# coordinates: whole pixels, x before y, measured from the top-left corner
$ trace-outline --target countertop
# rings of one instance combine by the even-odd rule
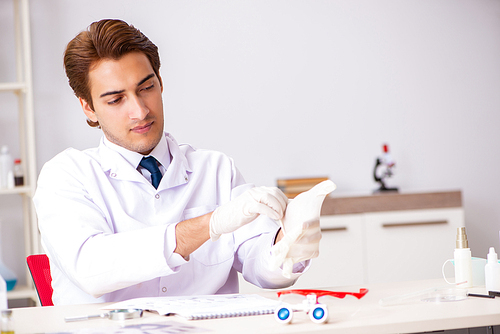
[[[330,215],[353,214],[372,212],[407,210],[433,209],[462,207],[462,197],[460,189],[455,191],[429,192],[407,193],[394,192],[378,193],[367,195],[339,196],[331,195],[324,199],[321,215]]]

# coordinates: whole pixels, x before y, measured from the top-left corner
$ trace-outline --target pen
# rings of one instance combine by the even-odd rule
[[[488,298],[495,298],[495,295],[490,295],[492,294],[487,295],[477,294],[469,293],[466,295],[473,297]]]

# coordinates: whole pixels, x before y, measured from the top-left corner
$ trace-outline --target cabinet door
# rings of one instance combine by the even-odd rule
[[[372,213],[365,215],[366,233],[366,254],[367,262],[366,266],[368,283],[390,282],[439,278],[442,277],[441,269],[444,262],[448,259],[453,258],[457,228],[464,225],[463,209],[458,208],[442,209]]]
[[[310,267],[308,271],[302,275],[294,285],[293,288],[324,288],[329,287],[361,284],[365,281],[363,273],[363,215],[334,215],[330,216],[322,216],[320,222],[322,230],[322,238],[320,242],[320,253],[318,257],[313,259]],[[240,293],[256,293],[262,290],[246,282],[239,273],[239,283]]]
[[[363,215],[333,215],[331,216],[322,216],[320,221],[322,230],[322,238],[320,242],[320,252],[318,257],[313,259],[311,266],[307,272],[299,278],[293,288],[323,288],[337,286],[354,285],[364,283],[363,270]]]

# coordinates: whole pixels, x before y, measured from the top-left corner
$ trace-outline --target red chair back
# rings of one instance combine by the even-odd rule
[[[48,257],[44,254],[38,254],[34,255],[27,256],[27,263],[39,297],[40,302],[42,306],[53,306],[52,298],[53,290],[51,285],[52,279],[50,271],[50,265]]]

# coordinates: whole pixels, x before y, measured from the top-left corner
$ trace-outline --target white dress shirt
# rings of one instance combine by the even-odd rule
[[[207,241],[186,259],[174,252],[176,245],[175,226],[179,222],[208,213],[253,186],[246,183],[230,158],[218,152],[196,149],[188,145],[179,145],[170,134],[166,134],[151,154],[159,161],[163,177],[157,190],[151,184],[146,171],[143,176],[137,168],[143,156],[115,145],[103,138],[99,147],[85,150],[67,149],[42,166],[34,199],[43,245],[51,264],[51,268],[54,304],[68,304],[118,301],[139,297],[238,293],[238,271],[248,281],[262,288],[280,288],[292,285],[305,267],[299,265],[291,279],[287,279],[279,272],[268,269],[269,253],[278,228],[275,222],[264,216],[230,234],[225,234],[217,241]]]

